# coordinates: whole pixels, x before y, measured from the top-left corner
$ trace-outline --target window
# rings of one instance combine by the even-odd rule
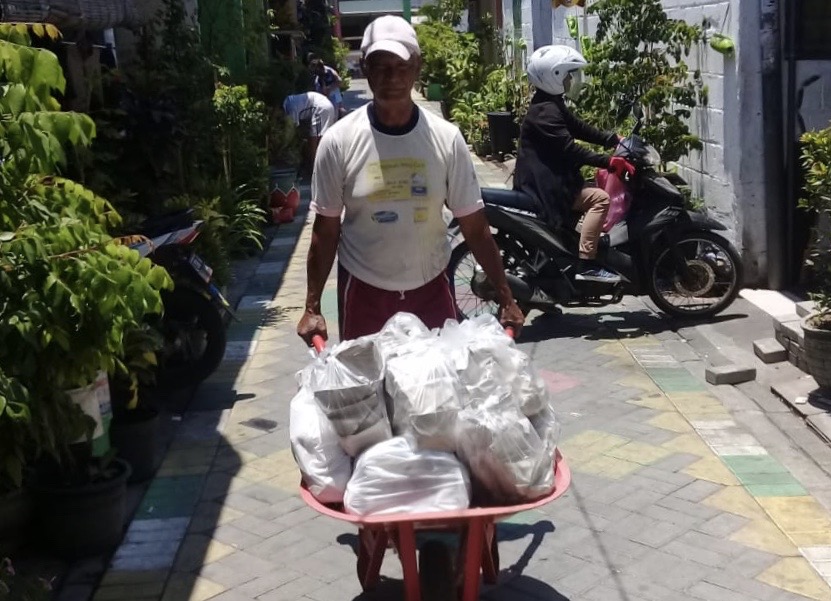
[[[812,59],[816,60],[831,59],[831,11],[831,0],[793,0],[795,7],[796,28],[794,44],[794,50],[798,59]]]

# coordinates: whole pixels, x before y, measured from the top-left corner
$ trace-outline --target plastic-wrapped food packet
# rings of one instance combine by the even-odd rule
[[[312,392],[307,388],[301,388],[290,403],[290,438],[292,451],[304,480],[310,491],[322,503],[341,503],[345,490],[352,473],[351,459],[341,447],[339,443],[339,437],[329,420],[322,411],[315,400]]]
[[[353,475],[347,486],[344,498],[344,506],[347,512],[359,515],[378,515],[404,513],[420,513],[462,510],[470,506],[470,480],[466,469],[453,453],[415,449],[412,443],[404,437],[396,437],[378,444],[364,452],[356,463]]]
[[[372,336],[366,336],[353,340],[342,342],[323,354],[303,373],[302,378],[313,392],[317,402],[339,436],[341,445],[348,454],[355,457],[371,446],[392,436],[383,389],[384,362]]]
[[[460,395],[463,391],[455,370],[443,353],[438,350],[435,340],[425,339],[411,346],[408,352],[392,358],[387,362],[385,384],[388,402],[388,412],[392,418],[393,433],[397,435],[410,434],[419,449],[429,449],[455,452],[456,419],[461,406]]]
[[[548,444],[542,440],[530,421],[510,402],[511,390],[504,388],[501,395],[490,399],[477,407],[463,410],[460,414],[457,441],[457,453],[470,471],[474,491],[473,496],[474,502],[483,505],[501,505],[522,503],[550,493],[554,485],[554,455]]]

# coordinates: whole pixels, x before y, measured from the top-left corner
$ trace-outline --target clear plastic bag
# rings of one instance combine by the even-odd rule
[[[405,312],[399,312],[389,319],[377,335],[376,344],[382,356],[386,360],[407,352],[414,344],[418,345],[421,341],[430,340],[435,341],[436,335],[415,315]]]
[[[470,506],[470,480],[466,469],[454,454],[437,451],[416,450],[410,441],[403,437],[396,437],[368,449],[356,462],[355,469],[344,496],[344,506],[348,513],[360,515],[378,515],[404,513],[421,513],[463,510]]]
[[[307,383],[320,407],[339,436],[341,445],[348,454],[355,457],[372,445],[390,438],[392,433],[387,413],[383,389],[384,362],[372,336],[368,336],[338,344],[320,356],[301,376],[301,382]]]
[[[417,448],[455,452],[456,419],[461,406],[460,396],[464,393],[455,370],[443,353],[438,350],[434,340],[421,340],[419,345],[413,344],[407,353],[391,358],[387,364],[385,382],[388,404],[388,412],[392,418],[393,434],[398,435],[410,435],[415,441]]]
[[[352,473],[351,459],[340,446],[338,436],[330,422],[318,405],[312,392],[306,388],[301,388],[290,403],[290,438],[292,451],[304,480],[312,494],[323,503],[341,503],[345,490]]]
[[[507,388],[503,396],[493,398],[487,403],[477,408],[463,410],[459,417],[458,442],[458,455],[469,468],[473,487],[473,501],[481,505],[510,505],[532,500],[551,492],[554,485],[554,456],[552,451],[539,435],[528,419],[516,407],[510,408],[505,400],[510,393]]]

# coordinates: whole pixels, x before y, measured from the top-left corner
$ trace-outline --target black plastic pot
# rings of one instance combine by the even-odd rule
[[[132,473],[128,481],[132,483],[146,481],[154,475],[158,465],[159,448],[160,444],[159,433],[159,413],[156,409],[143,407],[139,407],[132,410],[122,411],[115,414],[110,426],[110,444],[116,450],[117,456],[129,463],[132,469]]]
[[[493,152],[501,156],[513,152],[513,141],[515,126],[512,113],[505,111],[487,112],[489,130],[489,134]]]
[[[113,550],[121,541],[124,527],[126,486],[131,470],[128,462],[115,458],[112,464],[116,473],[111,479],[85,484],[73,485],[60,485],[55,473],[50,470],[43,470],[36,474],[29,485],[34,511],[34,535],[36,543],[45,551],[59,557],[69,559],[99,555]]]
[[[0,495],[0,558],[12,555],[21,545],[25,540],[31,517],[31,507],[27,492],[21,488],[13,491]]]

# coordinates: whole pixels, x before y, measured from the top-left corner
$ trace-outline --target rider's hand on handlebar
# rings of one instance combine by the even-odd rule
[[[308,346],[313,346],[312,338],[319,334],[324,340],[328,340],[328,335],[326,323],[323,316],[310,310],[306,310],[297,326],[297,334],[305,341]]]
[[[512,300],[510,304],[500,306],[499,315],[499,321],[503,327],[509,327],[513,328],[515,336],[518,336],[523,326],[525,317],[518,305]]]
[[[631,176],[635,175],[636,169],[632,164],[622,157],[614,156],[609,160],[609,171],[622,174],[627,173]]]

